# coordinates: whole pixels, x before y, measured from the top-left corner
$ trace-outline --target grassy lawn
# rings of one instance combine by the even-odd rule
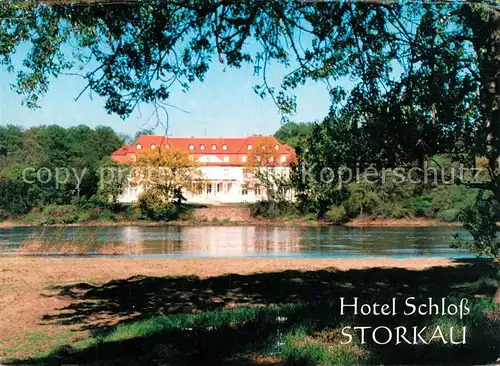
[[[106,281],[96,280],[71,283],[44,280],[44,286],[51,291],[51,296],[65,300],[67,305],[41,317],[50,327],[18,334],[14,339],[7,337],[0,343],[4,364],[114,364],[159,364],[298,365],[402,364],[482,364],[494,362],[500,353],[500,309],[490,302],[498,280],[496,270],[485,262],[471,262],[452,267],[435,267],[422,270],[410,270],[399,268],[373,268],[339,271],[332,268],[309,271],[289,271],[223,275],[202,278],[194,276],[136,276]],[[461,319],[456,315],[404,316],[401,311],[390,317],[370,315],[364,316],[340,315],[340,297],[350,298],[357,297],[364,303],[388,303],[396,296],[398,309],[403,309],[403,300],[410,296],[416,297],[418,303],[444,297],[448,303],[458,304],[465,297],[471,312]],[[466,343],[453,345],[434,340],[428,343],[377,345],[370,339],[363,345],[359,332],[348,331],[354,338],[350,344],[341,344],[347,339],[342,331],[345,326],[386,326],[392,329],[401,325],[423,329],[423,338],[429,339],[438,325],[446,335],[451,327],[457,330],[455,339],[461,338],[461,327],[466,327]]]

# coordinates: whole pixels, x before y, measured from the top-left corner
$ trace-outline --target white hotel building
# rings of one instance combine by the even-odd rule
[[[185,193],[188,202],[205,203],[224,203],[255,202],[267,197],[260,187],[249,189],[248,178],[245,167],[252,152],[256,148],[265,145],[274,152],[271,167],[277,174],[288,176],[290,172],[290,164],[295,161],[295,151],[290,146],[280,143],[274,136],[253,136],[242,138],[170,137],[151,135],[140,135],[133,144],[123,146],[112,154],[111,158],[119,164],[131,164],[135,159],[137,154],[149,149],[166,148],[173,148],[184,151],[191,157],[198,162],[204,181],[203,188],[199,194]],[[119,199],[122,202],[136,202],[143,191],[142,187],[127,186]]]

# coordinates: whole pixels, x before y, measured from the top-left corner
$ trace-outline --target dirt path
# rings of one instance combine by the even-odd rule
[[[36,334],[51,335],[72,329],[77,330],[76,325],[63,325],[44,320],[44,316],[60,313],[66,307],[74,302],[71,298],[54,296],[58,292],[52,288],[57,285],[65,285],[81,282],[100,284],[115,279],[122,279],[137,275],[154,276],[168,276],[195,275],[203,278],[227,274],[245,274],[291,270],[317,270],[322,269],[343,270],[379,267],[402,268],[414,270],[421,270],[436,266],[452,266],[457,264],[452,260],[435,258],[419,259],[402,259],[380,258],[356,259],[180,259],[125,259],[95,258],[69,259],[13,257],[0,257],[0,339],[3,347],[19,346],[25,342],[26,334]],[[4,353],[0,348],[0,356]]]

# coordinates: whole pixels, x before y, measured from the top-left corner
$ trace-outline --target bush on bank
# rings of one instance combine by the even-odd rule
[[[252,216],[271,219],[280,218],[299,218],[314,212],[316,219],[324,219],[335,224],[341,224],[351,219],[362,218],[374,218],[387,219],[420,218],[438,219],[444,222],[453,222],[460,221],[460,215],[474,205],[479,190],[460,185],[443,185],[427,189],[422,192],[415,192],[414,187],[401,185],[389,187],[371,186],[355,183],[347,185],[344,196],[338,195],[344,198],[330,204],[324,214],[319,213],[315,201],[306,201],[307,205],[302,202],[298,203],[267,201],[261,201],[251,205]]]
[[[47,205],[40,208],[34,208],[27,214],[18,219],[21,223],[35,225],[51,225],[74,224],[96,222],[109,222],[132,221],[140,219],[141,216],[136,207],[129,205],[124,205],[120,208],[111,209],[92,206],[83,207],[73,204],[67,205]]]
[[[149,193],[145,193],[138,199],[138,206],[141,213],[144,217],[154,221],[167,221],[174,220],[178,218],[180,212],[174,204],[170,202],[163,202],[157,199],[153,194]]]
[[[250,205],[251,213],[252,217],[260,217],[268,219],[273,219],[285,217],[290,218],[296,218],[300,216],[300,212],[294,203],[286,201],[259,201]]]

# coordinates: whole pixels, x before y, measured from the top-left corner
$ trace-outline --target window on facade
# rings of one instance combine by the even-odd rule
[[[261,194],[261,188],[260,186],[256,186],[254,189],[254,191],[255,195],[260,196]]]
[[[189,150],[194,150],[194,145],[190,144],[189,146]]]
[[[138,150],[142,149],[142,145],[140,144],[138,144],[136,145],[137,149]]]
[[[252,150],[252,145],[248,145],[247,148],[248,150]]]
[[[228,168],[224,168],[224,177],[227,177],[229,174],[229,169]]]
[[[205,150],[206,146],[203,144],[200,145],[200,150]]]
[[[207,183],[206,190],[207,194],[211,194],[212,192],[212,185],[210,182],[208,185]]]
[[[226,183],[226,189],[225,193],[229,193],[230,192],[232,187],[232,183],[231,182],[227,182],[229,183]]]
[[[153,151],[156,147],[156,145],[155,144],[151,144],[151,146],[150,146]]]
[[[247,188],[242,188],[241,193],[243,195],[247,195],[248,193],[248,192]]]
[[[216,192],[218,193],[222,192],[223,188],[223,183],[217,183],[216,188]]]
[[[242,160],[243,162],[247,162],[248,159],[246,155],[244,155],[243,157],[242,155]]]
[[[280,159],[281,162],[286,162],[286,155],[282,155]]]
[[[217,147],[214,143],[211,147],[211,148],[214,152],[217,148]]]

